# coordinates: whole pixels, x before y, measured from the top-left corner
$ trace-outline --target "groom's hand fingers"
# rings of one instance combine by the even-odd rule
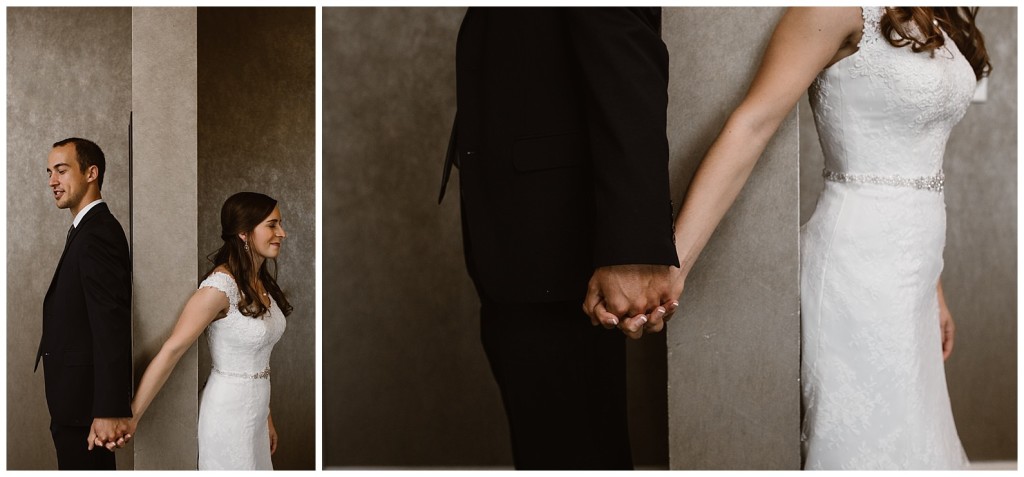
[[[87,447],[90,452],[93,449],[95,445],[96,437],[95,433],[90,428],[89,436],[88,434],[87,441]],[[102,443],[99,444],[102,445]]]
[[[666,308],[662,306],[658,306],[650,315],[648,320],[644,327],[644,332],[657,333],[663,330],[665,322],[664,318],[667,312]]]
[[[662,307],[666,309],[666,312],[663,318],[663,322],[666,323],[674,316],[674,314],[679,307],[679,303],[678,299],[673,299],[668,302],[662,304]]]
[[[623,333],[632,339],[638,339],[642,337],[644,330],[644,325],[648,322],[649,318],[646,314],[641,314],[624,319],[619,327]]]
[[[594,308],[595,316],[599,323],[607,329],[615,328],[619,324],[619,320],[617,316],[607,310],[604,302],[598,302]]]
[[[591,324],[595,326],[599,324],[600,321],[596,311],[597,306],[602,300],[599,288],[595,282],[592,279],[588,284],[588,292],[582,305],[583,311],[591,318]]]

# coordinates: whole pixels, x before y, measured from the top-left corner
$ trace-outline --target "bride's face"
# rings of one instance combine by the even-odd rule
[[[253,231],[250,244],[254,247],[254,252],[267,259],[274,259],[279,255],[282,242],[287,235],[283,227],[279,207],[275,207],[271,214],[261,221]]]

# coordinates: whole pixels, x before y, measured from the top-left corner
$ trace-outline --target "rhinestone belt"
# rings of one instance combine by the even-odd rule
[[[224,376],[240,378],[247,379],[269,379],[271,372],[269,366],[262,371],[257,373],[236,373],[223,371],[213,368],[212,371],[216,373]]]
[[[823,171],[823,177],[827,180],[840,183],[854,183],[871,184],[911,188],[936,192],[942,192],[944,188],[944,174],[940,171],[936,176],[915,177],[909,178],[898,176],[880,176],[864,174],[851,174],[836,172],[825,169]]]

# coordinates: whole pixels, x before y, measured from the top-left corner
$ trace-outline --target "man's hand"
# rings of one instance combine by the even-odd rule
[[[131,418],[94,418],[87,438],[88,444],[88,450],[92,451],[94,447],[105,447],[112,452],[116,448],[122,448],[131,438],[131,422]]]
[[[591,319],[593,325],[601,324],[609,329],[618,326],[625,334],[635,339],[641,337],[644,331],[659,332],[663,329],[665,317],[670,317],[678,304],[677,300],[682,287],[680,280],[679,293],[675,292],[676,287],[673,279],[678,275],[679,268],[666,265],[615,265],[596,268],[588,286],[588,293],[583,305],[583,310]]]

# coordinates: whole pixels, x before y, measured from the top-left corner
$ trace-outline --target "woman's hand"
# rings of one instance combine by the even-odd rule
[[[955,330],[955,325],[953,319],[944,299],[944,295],[940,281],[937,287],[939,310],[939,319],[943,360],[947,360],[953,350]]]
[[[272,456],[276,451],[278,440],[278,435],[272,420],[272,418],[268,413],[268,423],[270,446],[270,451]]]

